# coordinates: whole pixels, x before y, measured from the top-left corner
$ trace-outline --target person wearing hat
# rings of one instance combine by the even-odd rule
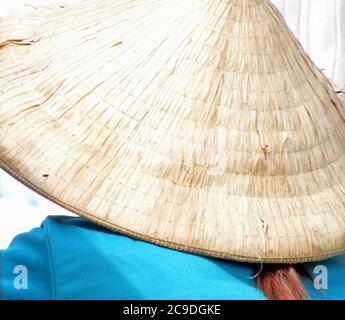
[[[267,0],[113,1],[88,0],[68,7],[42,7],[0,23],[0,166],[31,189],[83,218],[48,217],[40,227],[15,239],[8,250],[1,253],[0,297],[6,299],[30,298],[43,299],[261,299],[337,299],[345,297],[343,270],[345,246],[345,134],[343,97],[313,63],[296,40],[273,4]]]

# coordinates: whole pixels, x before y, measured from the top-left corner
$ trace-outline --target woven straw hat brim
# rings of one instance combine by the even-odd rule
[[[274,6],[267,0],[140,0],[88,1],[65,8],[51,7],[32,9],[24,15],[4,19],[0,25],[0,166],[34,190],[62,206],[102,225],[134,237],[179,250],[239,261],[275,263],[289,263],[321,260],[345,252],[345,139],[344,110],[331,84],[310,60],[290,31]]]

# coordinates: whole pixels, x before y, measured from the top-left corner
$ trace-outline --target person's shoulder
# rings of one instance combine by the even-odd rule
[[[131,247],[141,241],[132,238],[100,225],[93,221],[90,221],[82,217],[74,216],[48,216],[42,223],[41,227],[45,230],[48,244],[56,251],[64,252],[68,245],[69,251],[76,250],[79,255],[84,254],[88,255],[91,250],[100,251],[105,248],[122,246]],[[86,246],[91,243],[93,245]]]
[[[137,299],[220,299],[264,299],[263,295],[253,284],[251,266],[179,251],[134,238],[113,230],[105,228],[82,218],[53,216],[46,219],[44,223],[47,230],[48,240],[58,291],[57,297],[62,298],[77,297],[82,299],[86,298]],[[68,286],[62,285],[69,282]]]

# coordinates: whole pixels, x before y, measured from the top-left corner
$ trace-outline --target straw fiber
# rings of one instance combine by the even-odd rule
[[[345,252],[345,111],[331,84],[307,56],[274,6],[267,0],[87,0],[79,4],[63,7],[28,8],[27,12],[3,19],[0,24],[0,166],[32,189],[64,207],[104,226],[131,236],[175,249],[227,259],[252,262],[285,263],[319,260]]]

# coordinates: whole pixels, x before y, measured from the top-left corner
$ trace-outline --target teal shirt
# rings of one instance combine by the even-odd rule
[[[258,265],[243,264],[186,253],[180,252],[130,238],[97,226],[81,218],[67,217],[48,217],[39,228],[17,236],[6,250],[0,251],[0,299],[208,299],[264,299],[263,293],[255,287],[254,281],[250,278],[259,269]],[[345,257],[341,256],[321,263],[329,268],[328,290],[321,291],[313,289],[312,281],[304,280],[313,299],[345,299]],[[316,264],[308,264],[311,272]]]

